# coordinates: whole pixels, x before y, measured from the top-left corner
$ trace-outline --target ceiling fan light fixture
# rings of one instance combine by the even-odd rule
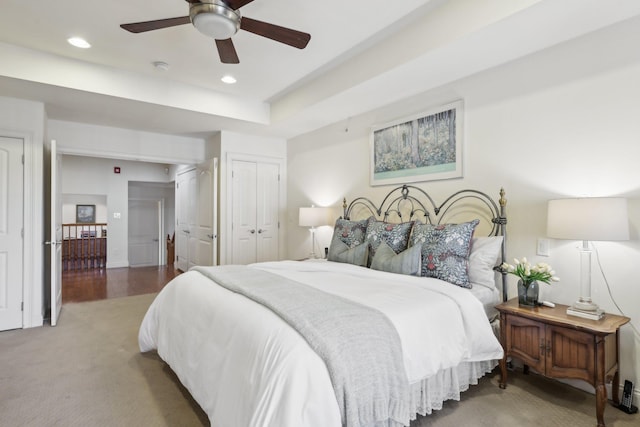
[[[209,37],[219,40],[225,40],[233,36],[240,28],[240,14],[227,6],[222,2],[212,0],[208,2],[193,3],[190,8],[190,17],[193,24],[199,32]]]

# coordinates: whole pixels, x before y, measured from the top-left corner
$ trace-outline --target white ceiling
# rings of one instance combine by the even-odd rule
[[[119,24],[188,15],[188,4],[183,0],[29,0],[2,0],[0,7],[0,95],[43,101],[49,118],[175,134],[203,136],[222,129],[289,138],[439,86],[640,14],[639,0],[406,0],[395,2],[379,0],[256,0],[241,8],[242,15],[311,33],[312,38],[306,49],[300,50],[240,30],[233,38],[241,64],[220,64],[214,42],[199,33],[190,24],[138,34],[126,33]],[[66,38],[81,35],[94,46],[85,51],[68,45]],[[230,73],[239,81],[234,85],[224,85],[219,78]],[[171,67],[163,72],[153,68],[153,61],[166,61]]]

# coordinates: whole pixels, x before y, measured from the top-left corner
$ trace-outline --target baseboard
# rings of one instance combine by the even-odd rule
[[[107,269],[114,268],[125,268],[129,267],[129,263],[126,261],[115,262],[111,262],[107,261],[107,265],[106,267]]]

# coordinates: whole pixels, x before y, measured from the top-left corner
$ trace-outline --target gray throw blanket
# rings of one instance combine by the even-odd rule
[[[325,362],[331,379],[341,413],[343,425],[350,427],[373,426],[408,426],[410,422],[409,395],[409,386],[404,367],[400,339],[395,328],[384,314],[377,310],[266,271],[248,267],[231,265],[210,268],[194,267],[193,269],[210,278],[223,287],[247,297],[269,308],[302,335],[312,348]]]

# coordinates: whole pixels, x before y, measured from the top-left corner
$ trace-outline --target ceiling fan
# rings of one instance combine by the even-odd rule
[[[222,63],[235,64],[239,63],[239,59],[231,38],[240,29],[301,49],[306,47],[311,37],[309,34],[261,21],[241,16],[239,9],[255,0],[184,0],[190,4],[188,16],[119,25],[122,28],[133,33],[138,33],[192,23],[200,32],[215,39],[216,46]]]

